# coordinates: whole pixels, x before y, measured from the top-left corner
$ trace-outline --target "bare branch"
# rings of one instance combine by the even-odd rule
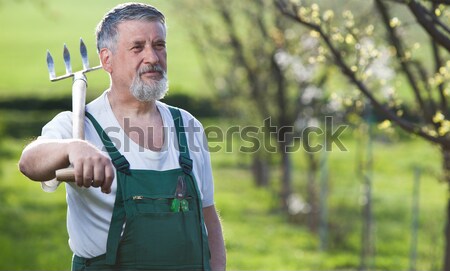
[[[432,120],[432,115],[429,109],[425,103],[421,95],[421,91],[417,80],[411,68],[411,63],[406,57],[406,56],[403,44],[397,34],[395,29],[390,26],[390,15],[387,8],[381,0],[375,0],[376,6],[382,18],[382,20],[388,33],[388,35],[390,42],[395,48],[397,52],[396,56],[398,59],[402,69],[401,69],[405,74],[414,93],[417,102],[424,115],[424,118],[428,121]]]
[[[427,2],[431,2],[435,4],[441,4],[450,5],[450,0],[426,0]]]
[[[410,0],[407,5],[419,23],[424,29],[434,40],[448,51],[450,52],[450,40],[449,36],[450,32],[446,25],[441,23],[437,16],[430,12],[423,6],[415,0]],[[445,33],[441,32],[437,27],[438,25],[444,28]]]
[[[446,117],[449,117],[447,110],[448,106],[447,98],[445,94],[445,83],[443,83],[445,82],[439,83],[437,87],[438,87],[440,98],[440,109]],[[435,73],[438,73],[440,69],[443,65],[443,62],[441,57],[440,50],[437,44],[433,39],[431,42],[433,53],[434,60],[435,64]],[[433,2],[432,9],[436,9],[438,4]]]
[[[450,5],[450,0],[426,0],[424,1],[436,4],[441,4]],[[406,4],[410,1],[408,0],[385,0],[388,1],[402,4]]]
[[[445,83],[443,82],[438,84],[439,93],[441,102],[440,105],[441,112],[447,117],[449,117],[447,110],[448,106],[447,95],[446,97],[445,90]],[[435,70],[437,74],[442,66],[442,63],[440,55],[439,49],[436,44],[433,41],[432,45],[433,49],[433,53],[435,61]]]
[[[198,34],[193,31],[189,32],[192,41],[195,45],[194,47],[200,55],[204,52],[207,51],[206,46],[200,41],[202,40]],[[216,78],[216,77],[213,71],[214,71],[212,63],[210,62],[208,58],[200,58],[204,61],[203,62],[204,65],[200,65],[201,68],[203,72],[206,76],[206,78]],[[214,80],[206,80],[212,89],[213,87],[214,89]]]
[[[216,6],[217,4],[219,14],[222,18],[230,38],[230,44],[233,48],[234,53],[236,62],[246,70],[249,81],[253,83],[250,86],[250,90],[253,98],[259,101],[260,107],[258,108],[263,116],[269,116],[269,110],[267,107],[267,103],[264,103],[265,95],[263,95],[265,86],[260,84],[258,78],[258,74],[255,70],[251,63],[246,59],[244,52],[244,47],[239,38],[237,31],[238,27],[236,27],[230,11],[228,5],[221,1],[215,1]]]
[[[433,98],[432,91],[431,87],[428,81],[429,76],[427,71],[420,61],[412,61],[411,63],[412,65],[416,70],[421,80],[421,82],[423,86],[424,92],[425,90],[428,96],[428,101],[429,107],[431,112],[435,112],[437,111],[437,107],[435,102]]]

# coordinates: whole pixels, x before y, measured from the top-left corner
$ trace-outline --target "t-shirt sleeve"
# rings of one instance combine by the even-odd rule
[[[38,139],[67,139],[72,138],[72,123],[71,112],[66,111],[58,114],[49,122],[42,128],[41,135]]]
[[[202,149],[203,161],[204,161],[202,169],[203,173],[203,177],[202,192],[204,196],[202,204],[203,204],[203,207],[207,207],[213,205],[214,203],[214,184],[212,170],[210,155],[208,147],[207,140],[207,139],[202,127],[202,133],[201,135],[203,139],[202,144]]]
[[[72,126],[71,113],[67,111],[60,113],[56,116],[42,128],[41,135],[36,140],[45,139],[65,139],[72,138]],[[42,189],[46,192],[51,192],[55,191],[61,182],[55,180],[57,179],[52,179],[52,180],[41,182]]]

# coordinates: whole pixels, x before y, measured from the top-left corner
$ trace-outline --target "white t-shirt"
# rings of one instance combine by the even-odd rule
[[[112,193],[108,194],[101,193],[100,188],[81,188],[73,183],[66,183],[66,195],[68,207],[67,216],[67,225],[69,236],[69,244],[72,251],[80,257],[91,258],[105,253],[107,237],[116,193],[116,179],[111,186]],[[117,148],[129,162],[131,169],[144,169],[161,171],[179,168],[179,155],[176,132],[172,116],[166,104],[159,102],[155,103],[162,117],[164,128],[164,144],[161,151],[156,152],[143,148],[130,139],[123,131],[113,113],[106,92],[86,106],[86,111],[92,114],[108,135]],[[193,161],[193,170],[201,196],[203,207],[211,206],[214,202],[213,195],[213,180],[207,142],[202,125],[190,113],[180,109],[183,118],[189,149],[190,157]],[[72,138],[72,112],[62,112],[51,121],[43,127],[40,138],[49,139],[63,139]],[[85,139],[101,149],[109,157],[98,134],[90,121],[86,117],[85,122]],[[53,180],[42,184],[44,191],[54,191],[60,183]],[[136,129],[129,127],[134,132],[140,132]]]

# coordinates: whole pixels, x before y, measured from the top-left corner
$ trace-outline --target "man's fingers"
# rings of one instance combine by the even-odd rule
[[[94,179],[91,184],[91,186],[96,188],[100,187],[103,183],[103,180],[100,180]]]
[[[77,186],[82,187],[83,185],[83,164],[81,163],[77,164],[74,164],[74,175],[75,181],[77,185]]]
[[[69,161],[73,164],[75,172],[75,181],[77,186],[86,188],[93,187],[101,187],[103,193],[110,193],[115,171],[110,159],[98,150],[95,146],[83,141],[73,145],[69,154]]]
[[[96,165],[94,168],[94,175],[92,183],[93,188],[94,187],[101,187],[104,182],[105,174],[104,167],[102,166]]]
[[[87,188],[89,188],[92,184],[94,178],[93,167],[92,165],[88,165],[84,164],[83,167],[83,186]]]
[[[109,194],[111,191],[111,187],[114,177],[114,170],[111,164],[107,165],[106,165],[104,169],[105,177],[103,184],[101,189],[103,193],[105,193]]]

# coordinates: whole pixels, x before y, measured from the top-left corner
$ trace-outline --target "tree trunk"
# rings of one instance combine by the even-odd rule
[[[269,184],[269,168],[267,158],[262,155],[258,153],[254,155],[253,160],[252,168],[255,185],[259,187],[267,187]]]
[[[291,159],[289,153],[287,150],[288,143],[287,145],[285,141],[280,141],[279,146],[280,144],[281,164],[281,200],[282,208],[284,211],[288,211],[289,206],[288,205],[288,199],[292,192],[291,181],[292,183],[292,166]]]
[[[447,197],[446,220],[446,224],[444,230],[445,240],[444,259],[444,263],[443,270],[446,271],[450,271],[450,197]],[[443,162],[444,180],[446,181],[449,186],[450,184],[450,148],[448,147],[442,147]]]
[[[373,229],[372,206],[372,182],[371,177],[367,176],[369,174],[365,173],[364,190],[365,203],[363,206],[362,214],[363,226],[362,231],[361,265],[360,270],[370,270],[373,268],[372,263],[373,263],[374,251]]]
[[[308,182],[307,189],[308,193],[307,197],[307,201],[310,207],[310,211],[308,217],[308,223],[310,231],[314,233],[318,233],[319,217],[318,191],[317,182],[318,162],[316,158],[314,153],[310,152],[307,152],[308,170],[307,176]]]
[[[363,228],[362,233],[361,270],[372,270],[375,256],[374,254],[375,248],[373,228],[374,227],[372,195],[373,177],[373,147],[372,143],[373,127],[374,122],[373,117],[372,109],[370,106],[369,109],[367,119],[367,126],[364,125],[367,138],[365,149],[366,153],[362,165],[362,178],[364,190],[364,199],[365,201],[362,212]]]
[[[444,261],[444,269],[442,270],[449,271],[450,271],[450,226],[449,222],[450,214],[450,199],[448,199],[447,202],[447,209],[446,207],[447,213],[447,218],[445,228],[445,242]]]

